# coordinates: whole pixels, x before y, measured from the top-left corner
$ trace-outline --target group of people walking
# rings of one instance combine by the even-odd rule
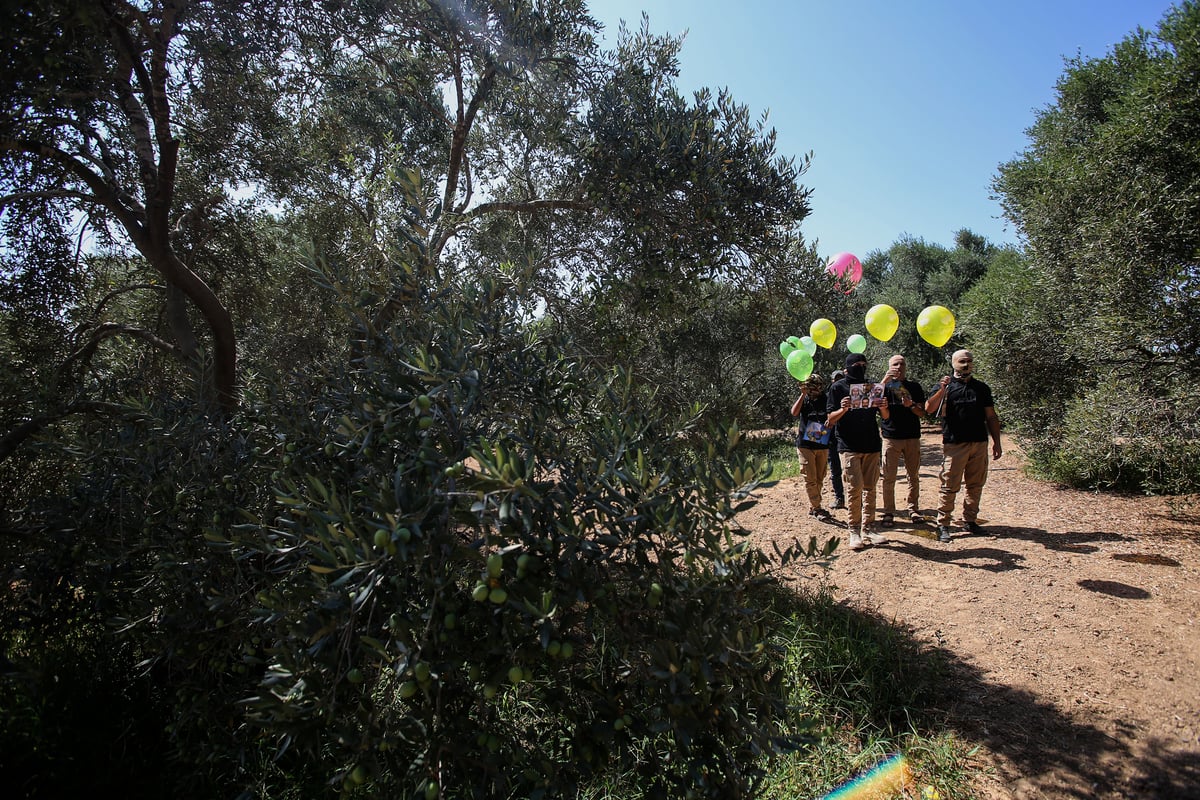
[[[846,357],[844,371],[834,372],[830,386],[816,373],[801,382],[801,391],[790,412],[800,421],[796,444],[811,515],[826,522],[833,516],[822,504],[822,489],[826,473],[831,474],[835,509],[848,509],[849,548],[856,551],[887,541],[880,527],[891,527],[903,512],[914,525],[926,521],[919,508],[921,419],[930,415],[943,420],[943,451],[937,517],[938,540],[951,541],[951,522],[957,494],[966,485],[961,519],[968,532],[980,534],[978,514],[989,463],[988,441],[990,437],[992,459],[1001,458],[1000,426],[990,387],[973,376],[974,358],[969,350],[957,350],[951,358],[953,374],[942,377],[927,394],[919,383],[908,378],[905,356],[893,354],[879,383],[868,381],[866,356],[853,352]],[[900,462],[904,463],[908,489],[902,512],[896,507],[895,490]],[[877,487],[882,482],[882,508],[877,522]]]

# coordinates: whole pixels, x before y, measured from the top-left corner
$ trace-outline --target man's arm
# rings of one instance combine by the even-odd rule
[[[828,413],[827,420],[827,425],[834,425],[846,414],[849,409],[850,400],[849,396],[842,397],[840,407]]]
[[[793,417],[799,416],[805,399],[806,399],[806,392],[802,390],[800,395],[796,400],[792,407],[790,412]]]
[[[923,389],[918,382],[912,382],[911,388],[908,388],[909,399],[908,408],[919,418],[928,414],[924,406],[925,398]]]
[[[836,384],[831,388],[827,398],[827,424],[831,426],[838,422],[845,414],[848,411],[850,402],[849,394],[842,394],[842,384]]]
[[[993,444],[993,459],[999,459],[1002,455],[1002,448],[1000,436],[1000,421],[992,405],[984,408],[986,424]]]
[[[928,414],[935,415],[939,413],[950,381],[950,376],[943,376],[939,382],[938,388],[929,396],[925,402],[925,409]]]

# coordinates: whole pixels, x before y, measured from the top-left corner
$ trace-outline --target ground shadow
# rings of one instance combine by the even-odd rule
[[[1003,572],[1019,569],[1026,569],[1023,565],[1024,557],[1000,548],[985,546],[949,549],[946,545],[926,545],[920,541],[914,541],[892,537],[884,544],[875,546],[894,549],[914,557],[939,563],[948,564],[970,569],[979,569],[994,572]]]
[[[1146,752],[1153,754],[1144,757],[1138,765],[1139,769],[1131,783],[1130,797],[1170,800],[1188,798],[1192,800],[1200,796],[1200,753],[1177,751],[1172,742],[1154,738],[1147,740]]]
[[[1155,553],[1120,553],[1109,556],[1114,560],[1130,563],[1136,563],[1160,566],[1178,567],[1182,566],[1181,562],[1171,558]]]
[[[1063,533],[1050,533],[1044,529],[1018,526],[993,525],[985,527],[985,534],[996,539],[1015,538],[1040,544],[1047,549],[1055,551],[1082,554],[1097,552],[1099,548],[1092,543],[1130,542],[1136,539],[1126,534],[1102,531],[1086,531]]]
[[[1087,590],[1123,599],[1149,599],[1152,595],[1144,589],[1115,581],[1086,579],[1076,582],[1080,587]]]
[[[982,745],[1002,759],[998,776],[1016,796],[1067,798],[1071,800],[1133,798],[1149,800],[1177,800],[1200,797],[1200,753],[1169,741],[1146,741],[1136,757],[1129,742],[1138,735],[1135,723],[1118,723],[1114,736],[1086,720],[1072,718],[1032,692],[987,680],[977,667],[945,648],[928,642],[893,621],[855,607],[843,605],[836,611],[846,622],[826,621],[839,631],[854,630],[895,651],[894,671],[859,674],[858,678],[892,685],[898,681],[914,681],[913,657],[919,659],[928,678],[920,681],[920,691],[907,700],[914,705],[899,710],[885,704],[867,710],[877,724],[887,728],[889,720],[901,715],[923,735],[935,735],[949,728],[969,746]],[[862,714],[862,698],[895,698],[888,688],[859,684],[847,699],[847,706]]]
[[[1196,542],[1200,542],[1200,506],[1200,495],[1186,495],[1175,497],[1168,501],[1168,508],[1160,512],[1150,514],[1151,518],[1164,525],[1157,534],[1164,539],[1180,539]],[[1167,528],[1164,523],[1169,523],[1171,527]]]

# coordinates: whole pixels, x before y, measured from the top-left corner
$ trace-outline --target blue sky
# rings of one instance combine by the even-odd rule
[[[1003,218],[989,188],[998,166],[1024,151],[1035,112],[1050,105],[1067,57],[1102,57],[1139,26],[1152,32],[1173,4],[1164,0],[794,0],[588,0],[589,9],[613,41],[621,18],[636,29],[645,10],[653,33],[687,34],[682,53],[679,86],[685,93],[704,86],[730,89],[735,99],[749,107],[753,118],[769,110],[768,125],[777,129],[779,154],[798,157],[812,150],[814,162],[800,182],[813,189],[813,212],[800,227],[808,241],[818,241],[822,256],[848,250],[862,257],[906,235],[951,247],[955,231],[966,227],[996,244],[1019,243],[1018,233]]]

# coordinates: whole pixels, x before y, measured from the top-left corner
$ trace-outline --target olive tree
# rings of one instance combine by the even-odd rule
[[[1010,373],[1013,395],[1043,394],[1054,401],[1032,405],[1037,414],[1015,408],[1013,416],[1037,441],[1038,460],[1064,479],[1088,485],[1119,485],[1178,490],[1194,487],[1200,435],[1194,424],[1195,380],[1200,371],[1200,327],[1197,323],[1200,300],[1200,152],[1196,145],[1200,106],[1195,89],[1200,5],[1184,1],[1167,13],[1155,32],[1140,30],[1121,41],[1103,58],[1069,60],[1057,86],[1057,102],[1040,112],[1029,132],[1031,144],[1021,156],[1001,166],[995,185],[1005,209],[1028,240],[1028,262],[1001,265],[1007,276],[989,276],[986,291],[976,296],[977,318],[993,341],[1010,341],[1021,334],[1040,343],[1033,358],[1022,352],[1023,366]]]

